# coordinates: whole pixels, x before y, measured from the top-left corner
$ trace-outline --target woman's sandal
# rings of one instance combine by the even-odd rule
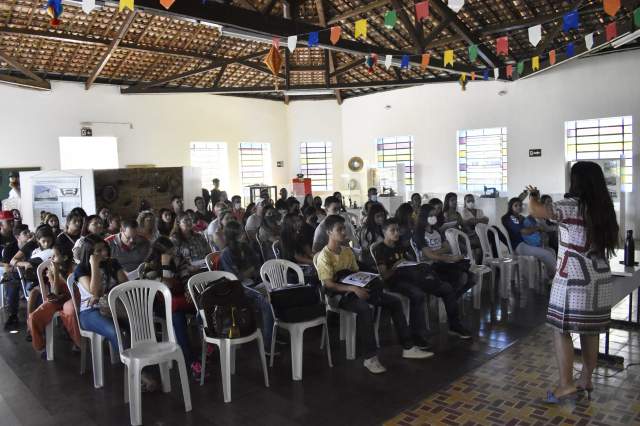
[[[574,392],[558,397],[554,393],[553,391],[547,391],[547,396],[542,402],[546,404],[553,405],[557,405],[562,403],[565,401],[574,401],[578,399],[579,393],[577,387]]]
[[[584,392],[588,393],[587,394],[587,399],[590,400],[591,400],[591,393],[593,392],[594,388],[592,387],[583,388],[582,386],[577,386],[577,391],[581,393]]]

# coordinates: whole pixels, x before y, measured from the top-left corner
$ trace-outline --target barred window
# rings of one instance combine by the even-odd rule
[[[508,157],[507,150],[507,127],[466,130],[457,131],[458,155],[458,189],[463,192],[484,192],[485,187],[494,188],[501,192],[507,192]]]
[[[406,191],[413,192],[415,175],[414,174],[414,151],[413,144],[414,140],[413,136],[398,136],[396,137],[384,137],[378,138],[376,142],[377,150],[377,160],[379,168],[390,167],[403,163],[405,167],[405,181]]]
[[[332,146],[332,142],[306,142],[300,144],[300,173],[311,179],[313,191],[329,191],[333,190]]]
[[[243,187],[255,184],[268,184],[271,180],[271,155],[270,144],[264,143],[243,142],[239,144],[240,162],[240,167],[241,183]]]
[[[210,189],[212,186],[212,179],[219,178],[221,187],[225,187],[229,184],[228,153],[227,143],[223,142],[190,142],[190,161],[192,167],[197,167],[201,169],[201,174],[202,188]]]

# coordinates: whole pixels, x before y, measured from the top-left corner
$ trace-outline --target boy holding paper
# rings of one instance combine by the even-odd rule
[[[348,247],[342,245],[347,238],[344,218],[338,215],[330,215],[325,220],[326,230],[329,240],[327,245],[320,251],[316,262],[319,277],[329,297],[329,304],[357,314],[357,335],[364,347],[364,365],[371,373],[376,374],[384,373],[387,369],[379,362],[374,334],[374,314],[370,305],[382,307],[389,310],[399,339],[403,347],[402,358],[419,359],[432,357],[433,353],[425,351],[414,345],[402,311],[402,306],[400,300],[383,292],[380,280],[376,278],[365,287],[344,284],[339,277],[343,277],[359,270],[353,251]]]
[[[415,331],[426,330],[426,322],[424,312],[425,294],[431,294],[442,298],[447,312],[450,333],[458,335],[462,339],[471,339],[471,334],[462,325],[460,321],[457,302],[458,296],[450,284],[439,280],[430,270],[428,265],[415,263],[410,253],[399,243],[400,235],[398,223],[395,219],[387,219],[382,226],[384,241],[374,248],[374,258],[382,278],[391,290],[404,295],[410,299],[410,321],[411,327],[414,332],[414,340],[419,341],[425,338],[427,334],[417,335]]]

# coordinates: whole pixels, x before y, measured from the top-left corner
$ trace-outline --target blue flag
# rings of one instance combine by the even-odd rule
[[[489,78],[489,70],[487,69],[486,68],[483,72],[483,80],[487,81]]]
[[[401,59],[401,68],[408,68],[409,66],[409,56],[407,55],[403,55]]]
[[[311,47],[318,46],[319,42],[319,36],[318,32],[311,32],[309,35],[308,43],[308,47]]]
[[[578,29],[579,23],[579,14],[577,10],[573,10],[575,11],[569,12],[563,16],[563,32],[567,33],[572,29]]]
[[[575,52],[574,44],[575,43],[571,42],[567,45],[566,50],[567,59],[573,56],[574,56]]]

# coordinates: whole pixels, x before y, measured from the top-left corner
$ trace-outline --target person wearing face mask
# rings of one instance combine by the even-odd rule
[[[328,241],[328,234],[324,223],[325,219],[318,225],[315,231],[312,250],[314,254],[317,253],[327,245]],[[340,208],[341,204],[339,200],[332,196],[330,196],[325,199],[325,205],[327,216],[336,215],[340,215]],[[346,220],[345,223],[345,229],[348,237],[343,242],[348,246],[350,242],[355,240],[355,232],[353,226],[350,221]]]
[[[108,243],[112,258],[117,260],[126,272],[130,272],[138,268],[139,265],[145,261],[150,251],[151,244],[148,240],[138,234],[138,223],[134,220],[124,220],[122,224],[120,231],[117,235],[107,237],[106,242]]]
[[[242,224],[245,213],[245,209],[242,208],[241,197],[237,195],[234,195],[231,200],[232,200],[232,205],[231,212],[236,221],[237,221]]]
[[[373,202],[377,202],[378,200],[377,188],[373,187],[372,187],[368,189],[367,196],[368,200]]]
[[[483,211],[475,206],[475,198],[471,193],[464,196],[464,207],[462,213],[463,227],[463,231],[469,236],[472,248],[475,252],[477,250],[481,252],[481,247],[479,238],[475,230],[475,226],[479,223],[485,224],[489,224],[489,218],[484,215]]]
[[[247,220],[245,227],[245,230],[250,241],[254,241],[256,235],[259,228],[262,223],[265,204],[264,200],[261,199],[256,202],[255,207],[255,213],[251,214]]]

